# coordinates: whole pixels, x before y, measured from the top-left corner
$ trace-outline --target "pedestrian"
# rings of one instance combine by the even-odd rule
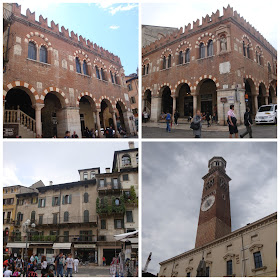
[[[56,266],[57,273],[57,277],[61,276],[62,278],[63,276],[63,263],[64,265],[63,258],[63,254],[61,251],[60,253],[57,257],[55,262]]]
[[[207,126],[209,127],[212,125],[210,123],[211,117],[208,111],[206,114],[206,116]]]
[[[79,260],[77,256],[74,260],[74,272],[77,273],[78,271]]]
[[[12,272],[14,272],[15,266],[15,262],[13,254],[10,254],[9,261],[8,260],[9,265],[11,268]]]
[[[149,116],[148,112],[145,110],[144,109],[143,115],[144,123],[147,123]]]
[[[12,276],[13,277],[21,277],[21,271],[19,267],[18,266],[15,270],[15,271]]]
[[[35,254],[32,254],[30,258],[30,261],[32,264],[35,259]]]
[[[3,277],[11,277],[13,273],[12,271],[12,267],[10,266],[9,265],[3,274]]]
[[[70,131],[66,131],[65,134],[64,138],[70,138]]]
[[[46,260],[46,256],[42,256],[41,259],[41,276],[44,277],[47,275],[47,265],[48,265]]]
[[[49,272],[47,276],[50,277],[55,277],[54,274],[53,270],[49,270]]]
[[[196,139],[197,138],[201,138],[202,118],[200,110],[197,110],[196,114],[193,118],[193,120],[191,124],[191,128],[193,129],[193,133]]]
[[[179,112],[176,110],[174,114],[174,121],[177,126],[178,124]]]
[[[230,106],[230,110],[228,112],[228,120],[227,120],[229,127],[229,138],[232,138],[232,135],[235,134],[235,138],[238,138],[238,131],[237,124],[237,120],[234,113],[234,106],[232,103]]]
[[[23,270],[24,265],[24,261],[21,259],[21,255],[18,255],[17,260],[16,258],[15,265],[16,269],[19,268],[19,271],[22,272]]]
[[[106,266],[106,259],[104,255],[102,261],[103,259],[103,266]]]
[[[166,118],[166,131],[170,133],[171,131],[170,122],[171,124],[171,115],[168,111],[166,115],[166,116],[165,120]]]
[[[73,267],[73,263],[74,261],[72,257],[72,254],[70,253],[67,258],[66,261],[66,276],[67,278],[70,273],[70,277],[72,277]]]
[[[72,138],[79,138],[75,131],[74,131],[72,135]]]
[[[252,136],[252,120],[250,112],[250,108],[248,107],[247,106],[246,111],[244,114],[244,123],[246,127],[246,131],[242,134],[241,133],[240,138],[242,138],[248,134],[250,138],[254,138]]]

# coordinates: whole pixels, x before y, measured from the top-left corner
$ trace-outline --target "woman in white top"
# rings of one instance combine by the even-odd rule
[[[42,256],[41,261],[41,276],[43,277],[48,273],[47,269],[47,265],[46,256]]]

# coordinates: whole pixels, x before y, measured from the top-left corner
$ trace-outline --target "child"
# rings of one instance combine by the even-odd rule
[[[77,273],[78,271],[78,269],[79,261],[77,257],[74,259],[74,272]]]

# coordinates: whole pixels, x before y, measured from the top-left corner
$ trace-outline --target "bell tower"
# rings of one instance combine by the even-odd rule
[[[203,177],[204,183],[200,208],[200,212],[197,231],[195,248],[201,247],[205,244],[228,234],[231,232],[231,222],[230,205],[229,182],[231,179],[226,173],[226,161],[221,157],[214,157],[209,160],[208,166],[209,170],[207,174]]]

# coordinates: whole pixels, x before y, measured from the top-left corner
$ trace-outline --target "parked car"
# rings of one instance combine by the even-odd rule
[[[267,123],[272,123],[276,124],[277,122],[277,104],[270,104],[268,105],[263,105],[259,108],[255,118],[255,122],[256,124]]]

